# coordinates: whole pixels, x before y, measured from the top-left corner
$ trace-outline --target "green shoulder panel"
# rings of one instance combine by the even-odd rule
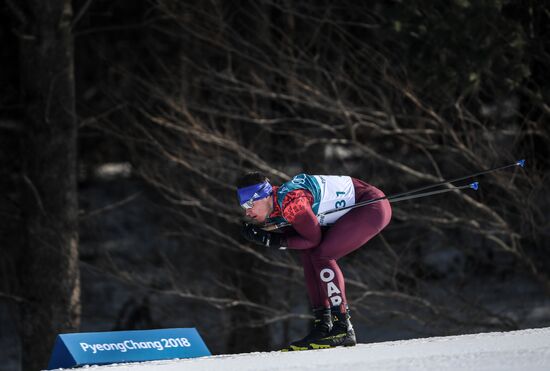
[[[316,216],[317,214],[321,198],[321,189],[317,181],[313,176],[301,173],[297,175],[291,180],[282,184],[279,188],[277,192],[277,201],[279,206],[282,210],[283,201],[287,194],[292,191],[302,189],[309,191],[313,196],[314,202],[312,206],[312,210]]]

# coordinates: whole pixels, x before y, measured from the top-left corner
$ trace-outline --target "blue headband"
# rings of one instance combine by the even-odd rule
[[[262,199],[268,197],[273,194],[273,190],[271,185],[268,181],[264,181],[266,182],[256,184],[251,186],[240,188],[237,191],[238,196],[240,205],[244,205],[246,203],[251,200],[253,201]]]

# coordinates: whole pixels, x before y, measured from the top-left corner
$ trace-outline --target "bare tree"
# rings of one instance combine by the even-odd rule
[[[76,145],[77,125],[75,111],[73,56],[73,42],[71,34],[72,6],[70,0],[42,1],[29,0],[21,3],[9,2],[19,21],[18,34],[20,41],[20,71],[22,98],[24,109],[24,127],[21,134],[23,168],[20,180],[24,241],[17,255],[18,294],[21,298],[19,324],[23,352],[22,369],[32,371],[45,368],[57,333],[72,331],[78,328],[80,317],[80,289],[78,259],[78,249],[76,171]]]

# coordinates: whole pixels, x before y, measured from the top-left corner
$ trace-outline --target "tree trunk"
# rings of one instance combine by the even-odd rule
[[[20,294],[26,301],[20,312],[20,329],[24,371],[34,371],[46,367],[55,338],[58,333],[72,331],[78,328],[80,317],[80,289],[78,261],[78,221],[76,171],[77,149],[73,60],[73,42],[71,32],[72,9],[70,0],[27,0],[24,4],[27,17],[20,40],[21,91],[25,110],[24,114],[22,191],[25,239],[19,261]]]

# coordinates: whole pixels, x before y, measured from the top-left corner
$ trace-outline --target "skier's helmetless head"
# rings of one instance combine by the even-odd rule
[[[246,217],[256,224],[263,224],[273,209],[273,189],[268,179],[265,175],[258,172],[252,172],[240,177],[237,182],[237,194],[240,206],[245,210]]]

